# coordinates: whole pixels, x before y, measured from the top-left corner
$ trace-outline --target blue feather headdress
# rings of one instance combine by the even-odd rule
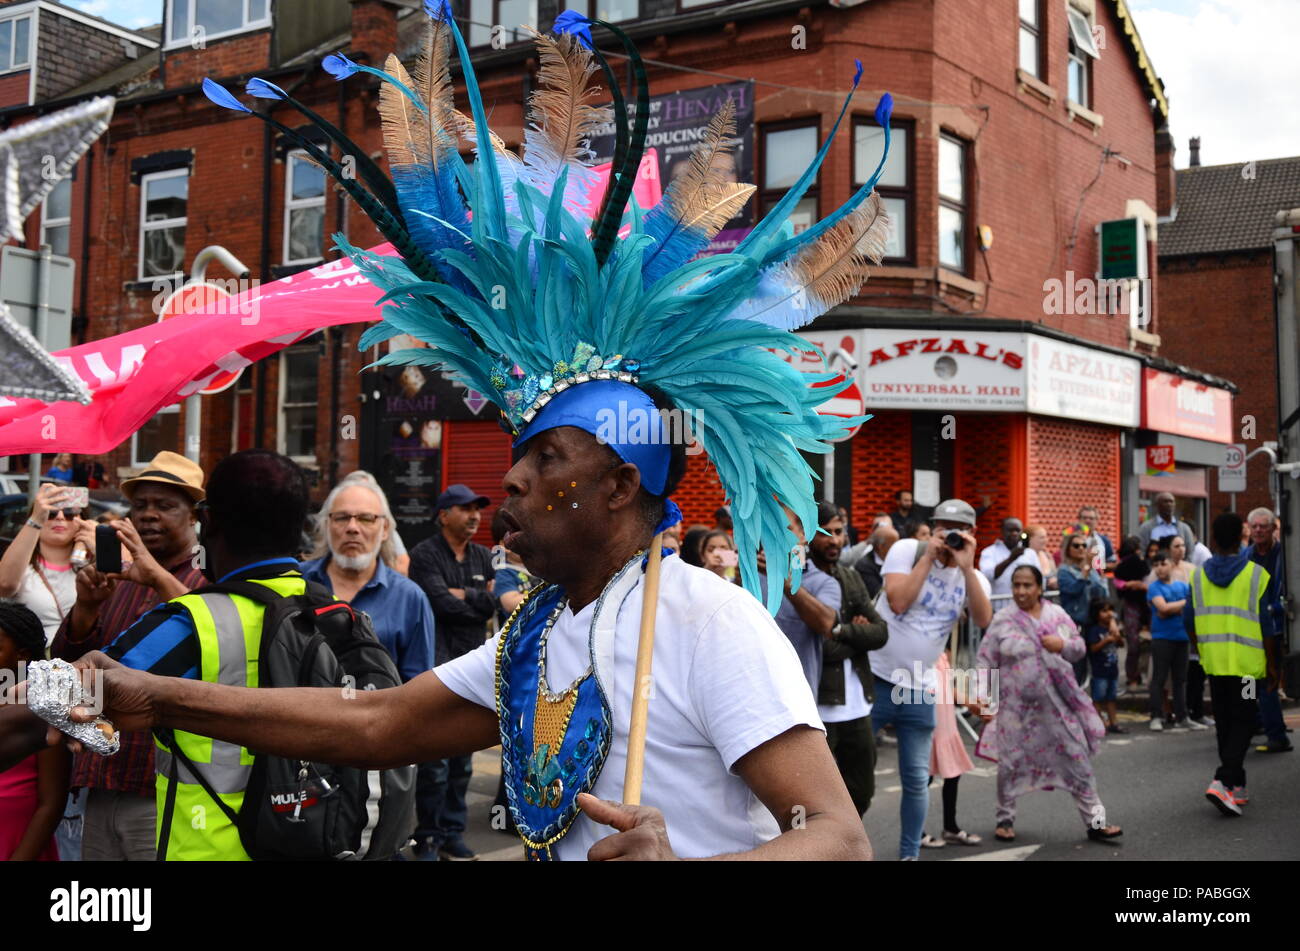
[[[563,391],[598,379],[658,388],[689,419],[730,500],[743,582],[758,595],[757,550],[769,551],[770,571],[788,563],[792,585],[798,586],[802,565],[785,506],[811,535],[818,529],[811,471],[799,452],[823,453],[847,421],[815,412],[839,388],[813,385],[835,377],[802,373],[780,355],[813,350],[792,332],[855,294],[883,254],[889,223],[874,188],[885,158],[865,185],[829,217],[795,236],[787,219],[814,179],[853,95],[846,99],[830,135],[805,173],[732,253],[698,257],[718,231],[750,198],[754,186],[727,181],[717,162],[735,128],[729,104],[713,119],[686,173],[672,181],[658,205],[644,212],[629,200],[644,148],[649,96],[645,71],[634,47],[619,28],[565,10],[551,35],[538,35],[540,91],[532,97],[522,159],[490,132],[467,48],[445,2],[426,2],[428,33],[412,76],[393,55],[381,70],[330,55],[323,66],[338,79],[365,72],[380,79],[380,109],[391,178],[330,124],[268,82],[250,80],[248,94],[284,101],[317,125],[356,163],[350,175],[323,150],[273,119],[250,110],[211,80],[204,87],[213,102],[269,121],[333,174],[398,250],[399,258],[367,253],[336,236],[337,245],[383,293],[384,318],[361,337],[362,349],[406,333],[429,346],[390,352],[379,363],[437,365],[495,402],[518,442],[544,427],[546,406]],[[610,95],[617,140],[608,185],[594,218],[583,210],[594,180],[588,136],[609,114],[596,104]],[[636,108],[631,111],[611,67],[590,37],[591,24],[610,30],[632,63]],[[454,107],[449,57],[453,46],[461,60],[470,108],[468,117]],[[888,150],[891,98],[885,93],[876,111]],[[771,584],[766,595],[770,611],[779,608],[783,585]],[[461,158],[462,144],[474,149],[478,159],[468,166]]]

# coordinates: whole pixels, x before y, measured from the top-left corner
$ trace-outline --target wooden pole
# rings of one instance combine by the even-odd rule
[[[646,572],[636,665],[623,794],[623,803],[631,805],[640,805],[643,779],[645,744],[648,715],[648,702],[652,689],[651,671],[662,552],[663,532],[655,535],[651,545]]]

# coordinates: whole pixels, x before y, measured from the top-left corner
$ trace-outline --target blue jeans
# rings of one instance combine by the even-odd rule
[[[415,835],[416,840],[430,840],[435,848],[447,842],[460,839],[465,831],[468,811],[466,799],[472,770],[472,756],[461,756],[418,765],[417,774],[417,827]]]
[[[59,852],[60,861],[80,861],[83,823],[85,806],[88,790],[79,788],[71,790],[65,805],[64,816],[56,828],[56,840]]]
[[[881,729],[890,724],[894,726],[898,741],[899,770],[902,788],[900,808],[900,837],[899,858],[918,856],[928,808],[928,787],[931,748],[936,719],[933,692],[897,687],[890,682],[877,677],[875,681],[875,703],[870,714],[875,729]]]

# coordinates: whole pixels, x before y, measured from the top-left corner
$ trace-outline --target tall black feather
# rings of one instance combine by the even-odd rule
[[[616,163],[618,178],[616,183],[612,173],[604,204],[593,230],[593,246],[598,265],[603,265],[613,247],[628,199],[631,195],[636,173],[644,153],[649,109],[648,80],[641,57],[629,37],[619,28],[602,20],[592,20],[591,22],[609,29],[622,43],[632,65],[637,97],[637,105],[633,128],[627,151],[621,164]]]

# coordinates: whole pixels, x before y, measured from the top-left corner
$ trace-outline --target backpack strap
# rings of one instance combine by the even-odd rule
[[[180,748],[179,744],[175,742],[174,732],[170,729],[156,731],[159,742],[167,748],[173,758],[168,783],[168,803],[174,804],[175,786],[178,781],[178,772],[177,761],[183,764],[231,822],[238,827],[238,815],[215,791],[197,766]],[[166,823],[165,826],[170,836],[170,823]]]

